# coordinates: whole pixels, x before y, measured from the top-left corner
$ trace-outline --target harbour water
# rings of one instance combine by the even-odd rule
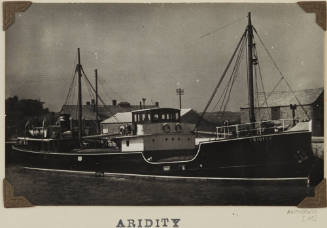
[[[110,176],[98,177],[91,173],[68,173],[27,169],[22,167],[11,165],[6,168],[6,179],[14,186],[15,194],[25,196],[29,201],[35,205],[297,205],[313,189],[308,189],[303,181],[246,181],[212,180],[172,179],[159,178],[120,176]]]

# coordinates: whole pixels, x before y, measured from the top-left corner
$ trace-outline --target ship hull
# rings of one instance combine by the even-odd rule
[[[24,166],[41,168],[86,171],[160,175],[197,176],[236,178],[278,178],[311,177],[316,180],[321,179],[322,162],[313,156],[311,146],[311,134],[307,132],[288,133],[284,133],[267,135],[263,136],[255,136],[225,140],[216,140],[200,143],[197,149],[185,151],[178,151],[170,152],[170,158],[163,159],[169,151],[150,151],[144,152],[138,151],[125,153],[117,151],[111,152],[105,149],[97,150],[90,152],[71,152],[67,153],[53,152],[35,151],[22,148],[17,145],[12,147],[9,160]]]
[[[239,138],[233,139],[204,142],[200,145],[198,158],[193,162],[209,169],[218,169],[230,176],[257,177],[265,176],[268,177],[274,177],[291,175],[292,176],[303,176],[309,174],[305,166],[313,159],[313,155],[311,145],[311,136],[310,132],[285,132],[283,133]]]

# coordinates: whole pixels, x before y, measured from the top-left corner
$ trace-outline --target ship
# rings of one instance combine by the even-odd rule
[[[79,96],[78,105],[79,109],[78,116],[79,121],[78,132],[74,131],[68,115],[62,115],[55,126],[42,127],[37,129],[31,129],[28,136],[18,137],[16,144],[11,147],[10,158],[25,167],[82,171],[93,171],[97,173],[123,173],[127,174],[190,177],[249,178],[305,178],[310,183],[317,182],[322,178],[323,162],[313,155],[311,141],[312,136],[310,122],[298,122],[283,120],[274,120],[256,121],[254,99],[254,66],[258,63],[252,34],[256,31],[251,21],[251,13],[248,13],[248,24],[235,49],[197,124],[182,123],[180,109],[157,107],[132,111],[132,122],[118,135],[101,135],[83,136],[81,86],[82,69],[80,61],[80,53],[78,48],[78,62],[76,69],[78,76],[78,92]],[[239,61],[245,48],[247,52],[247,65],[249,108],[250,123],[220,126],[208,137],[198,137],[201,133],[197,129],[216,93],[221,88],[222,82],[231,66],[232,62],[236,62],[231,75],[235,76],[239,69]],[[85,141],[94,139],[106,142],[92,147],[85,146]]]

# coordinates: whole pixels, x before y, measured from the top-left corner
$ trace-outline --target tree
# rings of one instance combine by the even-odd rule
[[[23,99],[21,100],[16,96],[12,97],[8,97],[5,102],[6,122],[6,137],[11,137],[23,134],[26,122],[29,121],[34,125],[41,125],[44,118],[52,119],[54,114],[48,111],[48,109],[43,107],[44,103],[38,100],[28,99]]]

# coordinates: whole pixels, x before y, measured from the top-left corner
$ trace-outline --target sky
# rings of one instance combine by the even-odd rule
[[[40,99],[51,111],[58,111],[65,102],[75,69],[77,48],[81,48],[81,63],[90,81],[94,83],[94,69],[98,69],[99,79],[99,92],[106,104],[111,104],[111,100],[126,101],[136,105],[144,97],[148,105],[158,101],[161,107],[178,107],[179,103],[175,88],[183,88],[185,93],[182,97],[182,107],[202,111],[227,64],[247,24],[247,12],[252,11],[252,22],[280,69],[294,90],[323,87],[323,31],[315,22],[315,15],[306,13],[296,4],[217,4],[213,3],[203,4],[66,4],[33,3],[31,7],[23,13],[17,13],[15,23],[6,32],[6,97],[15,96],[23,99]],[[234,111],[247,104],[247,86],[245,63],[242,64],[234,85],[227,110]],[[281,77],[258,41],[257,45],[265,91],[270,92]],[[87,89],[83,83],[83,103],[91,99]],[[208,111],[215,111],[214,107],[219,97],[219,91]],[[77,104],[76,97],[71,96],[69,103]],[[288,89],[282,83],[278,90]]]

